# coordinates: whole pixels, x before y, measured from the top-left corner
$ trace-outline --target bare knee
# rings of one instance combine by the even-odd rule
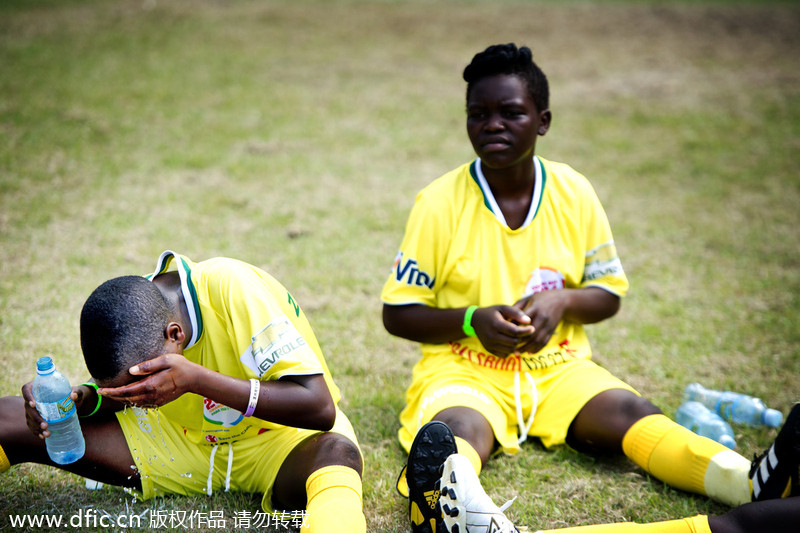
[[[620,415],[624,425],[627,425],[627,429],[644,417],[655,414],[662,414],[661,410],[647,399],[643,397],[631,393],[622,397],[620,401]]]
[[[630,391],[623,389],[612,389],[603,392],[589,400],[574,419],[569,429],[568,444],[581,451],[592,452],[621,452],[622,440],[624,436],[636,422],[647,416],[663,412],[648,400]]]
[[[361,475],[363,470],[361,454],[356,444],[346,437],[337,433],[327,432],[317,434],[304,441],[290,453],[279,470],[273,486],[273,502],[277,508],[288,509],[303,509],[306,503],[306,481],[312,473],[329,466],[342,466],[351,468]]]
[[[339,465],[351,468],[361,474],[363,467],[362,457],[359,449],[350,439],[340,434],[334,433],[326,433],[322,435],[317,443],[317,449],[313,466],[312,471],[326,466]]]
[[[477,452],[483,464],[487,462],[494,446],[494,433],[490,423],[482,414],[473,409],[465,407],[452,407],[439,412],[433,419],[443,422],[448,425],[455,435],[467,441]]]

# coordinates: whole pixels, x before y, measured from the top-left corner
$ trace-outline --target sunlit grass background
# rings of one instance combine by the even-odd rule
[[[225,254],[263,267],[285,282],[309,315],[360,438],[366,461],[364,502],[370,531],[407,532],[406,503],[394,494],[394,480],[405,459],[396,442],[397,417],[418,351],[414,344],[390,337],[381,326],[379,297],[417,189],[473,156],[464,129],[462,70],[474,53],[501,41],[529,45],[551,81],[553,127],[536,148],[546,158],[568,162],[591,179],[606,207],[632,288],[618,317],[590,328],[597,359],[672,415],[689,381],[755,394],[785,413],[800,396],[800,236],[800,8],[790,3],[357,1],[16,1],[0,3],[0,347],[3,359],[0,394],[14,394],[33,376],[35,358],[48,353],[74,382],[85,378],[76,321],[82,303],[94,287],[111,276],[152,271],[159,252],[170,248],[197,260]],[[650,521],[726,510],[723,506],[671,489],[649,478],[625,459],[599,459],[528,443],[519,455],[492,461],[481,477],[489,493],[499,502],[519,495],[508,516],[531,530],[616,520]],[[136,502],[116,488],[89,493],[75,476],[25,464],[2,476],[0,483],[0,530],[7,530],[9,513],[72,513],[91,506],[114,515],[160,508],[226,512],[257,511],[258,497],[231,495]],[[740,451],[748,457],[771,442],[774,430],[736,428]]]

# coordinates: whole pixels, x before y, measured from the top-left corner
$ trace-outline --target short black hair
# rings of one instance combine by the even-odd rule
[[[155,284],[142,276],[123,276],[106,281],[93,291],[83,306],[80,318],[80,341],[87,369],[95,380],[103,380],[115,378],[136,364],[161,354],[165,340],[165,329],[172,316],[169,305]]]
[[[467,101],[474,83],[484,78],[500,74],[511,75],[516,75],[526,81],[530,95],[539,112],[549,109],[549,87],[547,79],[544,73],[534,61],[531,50],[526,45],[519,48],[513,43],[490,46],[474,56],[470,64],[464,69],[463,77],[467,84]]]

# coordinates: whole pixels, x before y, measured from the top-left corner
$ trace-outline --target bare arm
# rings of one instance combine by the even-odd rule
[[[467,308],[441,309],[418,304],[401,306],[383,305],[383,320],[388,333],[418,342],[439,344],[465,338],[463,327],[464,318]],[[495,354],[504,357],[513,352],[521,340],[529,337],[533,332],[528,316],[521,310],[512,306],[499,305],[475,309],[471,322],[479,339],[486,349]]]
[[[166,354],[139,364],[130,369],[130,374],[144,376],[140,381],[116,388],[102,388],[98,391],[103,397],[129,404],[148,406],[163,406],[190,391],[242,412],[247,410],[250,392],[250,381],[221,374],[189,361],[179,354]],[[293,427],[321,430],[329,430],[333,425],[335,418],[335,406],[322,373],[305,376],[293,376],[274,381],[261,381],[258,401],[253,415],[261,419]]]
[[[619,310],[620,300],[618,296],[596,287],[545,291],[520,300],[512,306],[502,305],[477,308],[472,316],[472,324],[478,338],[487,350],[496,355],[504,357],[512,353],[527,351],[534,353],[540,350],[546,345],[559,323],[563,320],[587,324],[601,321],[614,315]],[[464,338],[463,323],[466,308],[440,309],[418,304],[396,306],[384,304],[383,311],[384,326],[391,334],[414,341],[428,343],[445,343]]]

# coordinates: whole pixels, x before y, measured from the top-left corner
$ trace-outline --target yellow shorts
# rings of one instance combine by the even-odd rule
[[[515,377],[516,372],[482,367],[462,357],[443,354],[424,357],[414,366],[412,383],[406,393],[406,406],[400,415],[401,427],[398,434],[401,445],[408,451],[419,428],[444,409],[459,406],[469,407],[482,413],[490,423],[502,452],[513,454],[519,450],[520,417],[524,425],[529,421],[535,398],[536,410],[527,436],[538,437],[547,448],[564,443],[570,424],[583,406],[597,394],[610,389],[626,389],[638,394],[633,388],[590,360],[578,359],[544,369],[521,372]],[[519,394],[521,413],[517,413],[517,390]],[[515,379],[519,380],[519,386],[515,386]]]
[[[116,414],[141,478],[142,492],[137,496],[146,499],[166,494],[209,494],[209,478],[211,492],[225,489],[228,468],[230,463],[229,490],[263,494],[262,507],[265,512],[272,512],[271,503],[273,485],[279,470],[289,453],[304,440],[321,432],[289,427],[270,430],[252,437],[218,445],[196,444],[186,438],[182,427],[163,416],[159,416],[158,411],[129,408]],[[358,442],[351,424],[345,414],[338,409],[335,424],[331,431],[345,436],[358,446]]]

